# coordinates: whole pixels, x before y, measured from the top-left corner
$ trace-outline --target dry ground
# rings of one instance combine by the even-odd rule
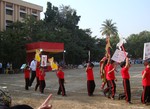
[[[27,91],[24,88],[24,77],[23,73],[15,74],[1,74],[0,77],[0,86],[7,86],[8,89],[11,94],[13,100],[12,103],[13,105],[18,104],[28,104],[35,108],[36,109],[44,100],[51,92],[53,95],[52,99],[50,103],[51,104],[53,105],[53,109],[104,109],[134,109],[150,109],[150,106],[148,106],[141,104],[140,99],[141,94],[142,90],[141,81],[141,72],[144,68],[143,65],[132,65],[131,69],[130,70],[131,78],[130,83],[131,81],[132,100],[133,104],[131,105],[127,104],[124,100],[118,100],[118,94],[122,92],[123,92],[122,82],[120,73],[116,73],[116,76],[118,80],[116,83],[117,87],[116,99],[115,100],[111,100],[103,96],[103,94],[101,90],[100,91],[100,86],[101,82],[99,74],[99,67],[95,67],[94,70],[95,80],[96,86],[94,94],[94,96],[92,97],[87,96],[86,83],[86,77],[85,68],[83,69],[68,69],[64,70],[65,74],[66,83],[65,86],[67,94],[67,97],[58,96],[57,93],[58,85],[58,81],[55,72],[47,72],[46,75],[46,86],[45,93],[41,95],[39,91],[34,92],[35,80],[31,88]],[[120,68],[117,69],[120,70]]]

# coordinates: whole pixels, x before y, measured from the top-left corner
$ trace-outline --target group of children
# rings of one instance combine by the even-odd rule
[[[106,58],[105,56],[100,62],[100,72],[102,80],[103,80],[101,88],[103,89],[103,92],[106,97],[107,92],[108,94],[108,96],[107,97],[114,100],[115,99],[116,89],[116,85],[115,81],[117,81],[117,80],[115,76],[115,72],[117,65],[114,60],[110,60],[110,57]],[[121,69],[121,74],[123,82],[124,92],[125,93],[119,94],[119,99],[125,99],[127,103],[132,104],[131,99],[131,95],[130,80],[130,76],[129,72],[130,64],[129,59],[127,56],[125,61],[120,63]],[[145,104],[148,103],[150,103],[150,61],[145,61],[144,66],[145,64],[145,68],[142,72],[142,80],[143,90],[141,98],[141,102]],[[40,64],[37,64],[36,67],[36,74],[37,82],[35,88],[35,92],[39,86],[40,93],[44,93],[44,89],[46,85],[45,80],[45,72],[50,70],[40,66]],[[96,86],[95,84],[93,70],[94,64],[90,62],[87,65],[86,71],[87,75],[87,91],[89,96],[93,96],[94,91]],[[57,94],[59,95],[62,94],[62,96],[66,96],[66,93],[64,85],[65,81],[64,77],[64,73],[62,70],[62,66],[59,66],[57,71],[56,74],[58,78],[59,87],[58,90]],[[25,89],[28,90],[28,88],[30,85],[30,67],[28,66],[26,66],[25,70],[24,68],[25,80]],[[104,87],[106,83],[108,87],[104,88]]]
[[[44,68],[38,65],[37,64],[36,71],[36,77],[37,83],[36,81],[35,92],[39,86],[39,89],[42,94],[43,92],[44,94],[44,89],[46,85],[45,82],[45,73]],[[30,78],[30,74],[31,70],[30,72],[30,67],[27,65],[24,69],[25,84],[25,89],[28,90],[29,90],[30,85],[31,83],[29,82],[31,82]]]
[[[100,72],[101,76],[103,83],[102,81],[101,89],[103,89],[103,92],[106,97],[107,92],[108,94],[108,98],[115,99],[116,87],[115,81],[117,81],[117,80],[115,76],[115,72],[117,64],[112,60],[110,60],[110,57],[106,58],[107,57],[103,58],[100,62]],[[130,76],[129,72],[130,64],[129,59],[127,56],[125,61],[120,63],[121,69],[121,74],[123,82],[124,92],[125,93],[119,94],[119,98],[117,99],[124,99],[125,97],[126,102],[130,104],[132,104],[131,100],[131,96],[130,81]],[[144,62],[145,68],[142,73],[142,80],[143,90],[141,98],[141,102],[145,104],[150,103],[150,61],[146,61]],[[105,84],[107,84],[107,87],[104,89]]]
[[[46,72],[50,71],[52,69],[47,68],[49,67],[44,67],[40,66],[40,64],[38,61],[36,64],[36,72],[35,70],[36,74],[36,81],[35,90],[36,92],[39,86],[39,91],[42,93],[44,93],[44,90],[46,86],[45,79]],[[59,86],[58,93],[57,93],[58,95],[62,94],[62,96],[66,96],[66,90],[65,92],[64,81],[65,83],[64,78],[64,72],[62,70],[62,66],[59,66],[57,72],[56,70],[56,74],[58,78]],[[24,89],[29,90],[29,88],[34,80],[35,79],[30,78],[30,75],[31,69],[27,64],[26,67],[24,69],[25,87],[26,88]],[[32,73],[31,76],[32,78]]]

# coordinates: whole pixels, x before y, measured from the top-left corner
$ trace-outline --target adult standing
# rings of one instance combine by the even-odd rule
[[[31,72],[31,77],[29,86],[32,86],[32,84],[36,76],[36,70],[37,62],[34,58],[31,62],[30,66]]]

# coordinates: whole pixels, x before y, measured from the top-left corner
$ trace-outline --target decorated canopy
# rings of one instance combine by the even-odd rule
[[[32,62],[30,61],[34,58],[36,50],[42,50],[42,52],[44,52],[46,54],[53,53],[57,53],[64,52],[64,43],[49,42],[34,42],[32,43],[26,44],[27,59],[27,62]]]
[[[37,48],[38,49],[41,49],[46,52],[51,52],[56,53],[65,51],[64,50],[64,43],[60,43],[50,42],[33,42],[35,43],[26,44],[26,51],[27,53],[31,52],[35,52]]]

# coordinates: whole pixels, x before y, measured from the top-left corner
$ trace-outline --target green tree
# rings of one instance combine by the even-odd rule
[[[100,33],[101,31],[102,35],[106,35],[106,37],[115,36],[116,36],[118,31],[116,25],[115,27],[116,23],[114,23],[113,24],[112,19],[106,19],[106,21],[104,21],[102,25]]]
[[[110,49],[111,45],[110,47],[110,41],[109,43],[110,39],[110,36],[117,36],[117,31],[118,33],[117,27],[114,25],[117,23],[113,23],[111,18],[109,21],[107,18],[106,21],[104,21],[102,25],[100,33],[101,31],[102,33],[102,35],[106,35],[106,55],[110,54]]]
[[[140,58],[142,59],[143,55],[144,43],[149,42],[150,42],[150,32],[148,31],[142,31],[144,32],[140,32],[139,34],[134,34],[130,35],[127,39],[127,44],[126,42],[125,47],[129,53],[130,54],[133,56],[131,57],[137,59]]]
[[[80,20],[80,16],[77,16],[77,14],[76,10],[72,9],[70,6],[66,6],[62,5],[60,8],[59,14],[60,16],[60,20],[61,26],[62,26],[68,29],[74,29],[79,27],[77,25]]]
[[[53,41],[59,42],[63,42],[65,45],[66,54],[65,52],[66,60],[66,62],[70,64],[78,64],[87,59],[88,59],[88,50],[86,49],[88,45],[92,42],[95,43],[91,37],[91,30],[88,29],[86,30],[79,29],[77,25],[80,20],[80,16],[78,16],[76,10],[73,9],[69,6],[65,6],[63,5],[59,8],[58,8],[54,6],[53,7],[51,3],[47,3],[48,5],[45,15],[46,15],[45,19],[45,23],[46,22],[50,24],[56,24],[54,25],[50,25],[49,28],[56,28],[51,31],[50,36],[54,38]],[[57,9],[57,11],[54,10]],[[57,22],[56,20],[57,18]]]
[[[0,41],[2,41],[1,46],[1,55],[3,59],[3,63],[6,64],[8,62],[12,63],[14,68],[16,68],[20,67],[20,66],[24,61],[25,63],[25,56],[24,41],[24,34],[22,30],[21,31],[22,24],[21,22],[17,22],[12,25],[12,29],[7,29],[7,30],[2,32],[1,36],[2,40]]]
[[[78,25],[81,16],[78,16],[76,10],[73,9],[69,6],[63,6],[63,4],[60,8],[53,6],[49,1],[47,4],[47,9],[45,13],[45,19],[43,20],[37,21],[34,17],[30,16],[26,16],[26,17],[23,22],[15,22],[10,29],[5,30],[7,31],[0,32],[0,51],[1,49],[0,58],[1,60],[7,62],[11,62],[19,68],[21,64],[25,62],[26,61],[26,57],[25,44],[40,41],[56,42],[60,42],[64,43],[66,52],[65,54],[66,56],[66,62],[69,64],[79,64],[86,60],[88,60],[88,50],[92,51],[91,52],[91,60],[94,61],[99,60],[99,54],[104,52],[99,48],[100,44],[97,44],[98,40],[96,37],[92,37],[91,34],[92,33],[90,29],[79,29]],[[58,58],[59,61],[62,57],[61,58],[62,53],[61,53],[55,57]]]

